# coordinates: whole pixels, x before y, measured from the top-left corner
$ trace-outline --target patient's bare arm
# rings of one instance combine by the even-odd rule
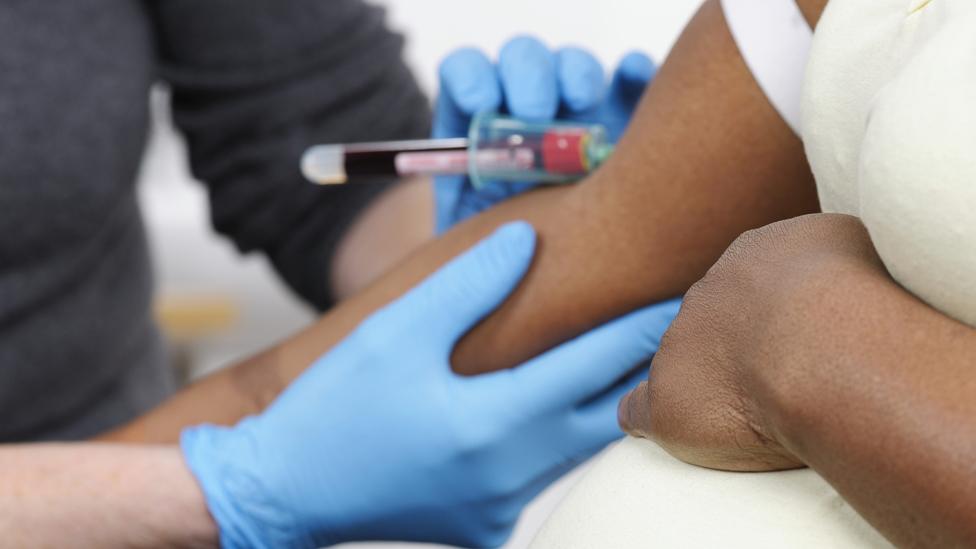
[[[626,432],[653,439],[676,457],[693,464],[722,470],[763,471],[810,466],[823,476],[866,519],[899,547],[976,547],[976,375],[976,330],[940,313],[899,286],[890,276],[859,219],[830,213],[786,220],[743,235],[692,289],[654,359],[648,381],[622,400],[619,417]]]
[[[456,366],[463,372],[477,372],[509,366],[559,341],[639,305],[679,294],[702,275],[732,239],[745,230],[776,220],[817,210],[815,190],[799,141],[775,112],[753,80],[728,33],[718,2],[708,2],[689,26],[642,103],[629,134],[608,167],[555,203],[543,231],[544,250],[527,281],[504,306],[464,340],[456,351]]]
[[[822,309],[847,310],[847,315],[834,315],[831,332],[823,331],[822,339],[830,342],[828,356],[805,369],[790,369],[796,374],[776,414],[782,417],[781,440],[790,450],[832,484],[858,512],[898,547],[976,547],[976,378],[973,374],[976,363],[976,330],[955,321],[913,297],[880,269],[871,272],[846,274],[833,292],[847,301],[831,297]]]
[[[465,223],[420,250],[370,287],[341,305],[315,325],[264,354],[192,386],[151,413],[111,437],[122,440],[173,440],[183,426],[203,421],[229,423],[263,408],[288,382],[374,310],[403,293],[436,268],[504,222],[516,219],[530,220],[540,234],[540,249],[532,271],[509,301],[459,343],[453,362],[460,373],[475,373],[512,366],[603,321],[647,303],[681,293],[699,278],[735,237],[746,229],[817,210],[816,191],[799,141],[772,108],[752,78],[728,32],[718,0],[709,0],[693,19],[650,88],[617,152],[604,168],[578,186],[548,189],[521,196]]]

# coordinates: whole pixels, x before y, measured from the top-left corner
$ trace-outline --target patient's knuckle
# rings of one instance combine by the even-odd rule
[[[679,444],[687,430],[685,415],[681,410],[680,403],[675,399],[669,390],[662,390],[663,382],[654,382],[648,390],[649,419],[647,428],[651,437],[662,445],[669,446]]]
[[[682,305],[677,318],[680,318],[683,314],[685,315],[690,311],[694,311],[708,304],[708,295],[713,292],[711,288],[715,278],[707,275],[693,284],[686,293]]]
[[[670,328],[662,335],[657,353],[655,354],[653,363],[655,368],[659,367],[658,364],[666,364],[668,355],[676,344],[676,339],[680,336],[675,333],[677,320],[677,318]]]
[[[702,337],[702,331],[713,325],[712,319],[719,316],[719,312],[724,302],[729,296],[726,290],[728,284],[724,278],[716,276],[708,276],[692,286],[685,296],[682,306],[671,327],[668,331],[671,336],[672,344],[690,338],[696,339]]]
[[[754,228],[746,231],[733,241],[727,252],[729,255],[744,256],[753,252],[754,250],[763,246],[768,236],[770,230],[768,226]]]
[[[773,251],[784,249],[783,244],[794,240],[804,229],[805,224],[802,217],[780,221],[746,231],[734,242],[730,249],[734,250],[738,257],[745,259],[755,258],[768,254]]]

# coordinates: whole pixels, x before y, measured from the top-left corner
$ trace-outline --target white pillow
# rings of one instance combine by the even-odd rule
[[[600,549],[703,548],[712,547],[752,549],[758,548],[831,549],[890,547],[888,543],[857,515],[819,475],[809,470],[757,474],[721,472],[695,467],[676,460],[649,441],[628,438],[603,454],[563,501],[539,532],[530,549]]]

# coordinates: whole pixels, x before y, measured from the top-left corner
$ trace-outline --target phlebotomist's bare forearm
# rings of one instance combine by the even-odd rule
[[[208,511],[201,491],[176,446],[133,446],[82,444],[0,445],[0,538],[4,547],[88,547],[109,548],[154,547],[218,547],[217,528]]]

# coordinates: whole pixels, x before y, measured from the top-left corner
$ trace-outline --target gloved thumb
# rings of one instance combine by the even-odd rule
[[[371,320],[380,324],[377,328],[410,331],[423,334],[417,337],[431,338],[433,345],[443,343],[445,352],[449,353],[458,339],[499,305],[518,284],[530,266],[535,250],[536,235],[532,226],[526,222],[512,222],[501,227],[488,237],[443,267],[399,300],[378,313]]]

